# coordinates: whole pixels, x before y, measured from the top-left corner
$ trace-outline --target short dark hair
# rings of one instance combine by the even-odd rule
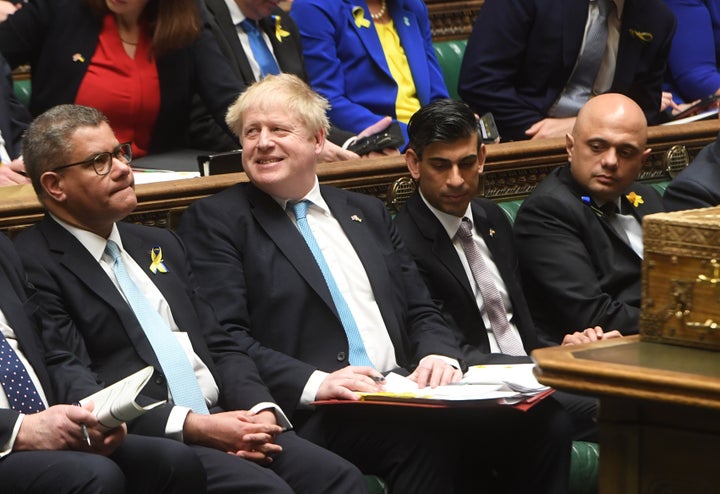
[[[413,150],[420,159],[425,147],[435,142],[444,141],[454,141],[478,133],[477,118],[468,105],[460,101],[449,99],[439,99],[421,108],[411,117],[407,129],[409,140],[408,148]]]
[[[44,194],[40,179],[43,173],[64,164],[69,160],[72,150],[70,141],[73,133],[80,128],[89,127],[97,127],[104,123],[109,124],[108,120],[101,112],[94,108],[70,104],[56,106],[46,111],[33,120],[25,132],[23,140],[23,158],[26,170],[32,182],[33,188],[38,196]]]

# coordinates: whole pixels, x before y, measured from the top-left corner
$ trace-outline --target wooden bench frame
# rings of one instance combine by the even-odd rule
[[[566,163],[565,139],[551,139],[542,141],[527,141],[488,145],[488,156],[479,194],[497,201],[515,200],[527,196],[542,179],[555,167]],[[237,183],[249,180],[243,172],[230,174],[141,185],[137,185],[138,207],[127,221],[168,228],[176,226],[183,211],[195,200],[211,195]],[[375,196],[387,202],[389,188],[397,178],[408,176],[403,156],[320,164],[318,168],[319,180],[323,183]],[[685,160],[690,160],[706,145],[713,141],[720,130],[720,121],[712,120],[679,126],[653,127],[649,129],[649,145],[654,149],[640,178],[645,181],[670,180],[672,172],[668,172],[668,152],[684,148]],[[2,189],[0,200],[0,230],[12,234],[38,221],[45,214],[30,185],[6,187]]]

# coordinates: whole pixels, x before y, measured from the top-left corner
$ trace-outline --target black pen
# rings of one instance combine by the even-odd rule
[[[92,447],[90,436],[86,426],[84,423],[80,423],[80,428],[81,426],[82,433],[89,447]],[[72,405],[80,407],[83,406],[78,402],[77,402]]]
[[[372,380],[378,383],[382,383],[385,382],[385,377],[381,375],[379,376],[370,376]]]

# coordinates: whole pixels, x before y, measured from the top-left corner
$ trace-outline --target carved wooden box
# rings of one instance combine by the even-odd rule
[[[720,207],[656,214],[645,217],[643,225],[644,247],[642,302],[640,332],[641,340],[720,350]]]

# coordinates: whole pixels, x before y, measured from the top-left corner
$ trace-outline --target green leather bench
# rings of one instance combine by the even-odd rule
[[[28,79],[15,79],[13,82],[13,86],[14,92],[19,101],[28,107],[31,93],[31,81],[28,77]]]
[[[447,89],[451,98],[460,100],[457,91],[460,68],[467,43],[466,39],[461,40],[439,41],[433,43],[434,50],[440,66]]]

